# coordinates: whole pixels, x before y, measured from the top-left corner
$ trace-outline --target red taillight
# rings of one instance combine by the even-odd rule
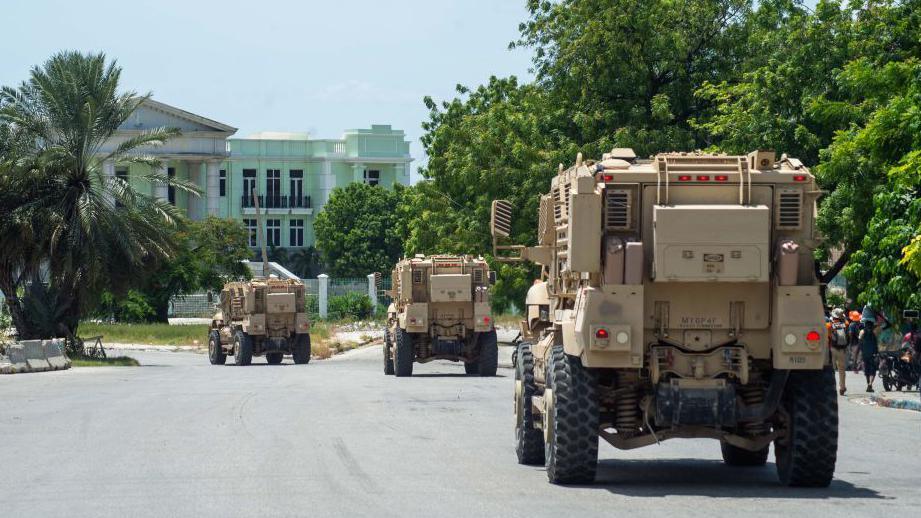
[[[606,339],[610,336],[607,330],[603,328],[600,328],[596,330],[595,337],[598,339]]]
[[[821,336],[818,332],[813,330],[807,333],[806,338],[807,341],[816,341],[820,340]]]
[[[697,177],[697,181],[708,181],[710,180],[710,176],[708,175],[698,175]]]
[[[794,174],[793,179],[795,182],[804,182],[807,180],[807,176],[805,175],[795,175]]]
[[[715,181],[720,182],[724,182],[728,181],[728,176],[724,175],[718,175],[714,177]]]
[[[484,324],[488,324],[490,321],[490,317],[486,316],[484,316],[483,319]]]
[[[688,175],[681,175],[678,177],[678,181],[687,182],[685,181],[690,181],[692,180],[692,176]]]
[[[605,182],[609,182],[613,181],[613,175],[605,174],[604,176],[603,174],[603,179]]]

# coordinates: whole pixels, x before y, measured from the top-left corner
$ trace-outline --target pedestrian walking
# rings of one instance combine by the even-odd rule
[[[831,319],[828,325],[828,344],[831,355],[832,364],[838,373],[838,380],[839,394],[843,396],[846,392],[846,371],[849,341],[848,332],[848,321],[842,308],[835,308],[831,314]]]
[[[861,314],[858,310],[853,310],[849,312],[850,322],[848,326],[848,333],[851,363],[854,374],[859,373],[860,348],[859,347],[859,335],[861,328],[860,320]]]
[[[875,323],[870,320],[864,320],[862,329],[859,336],[861,354],[863,359],[864,372],[867,382],[867,387],[866,391],[871,393],[874,392],[873,385],[877,370],[878,341],[874,331]]]

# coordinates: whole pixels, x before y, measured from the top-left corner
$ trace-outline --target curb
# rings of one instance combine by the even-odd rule
[[[894,408],[921,412],[921,400],[911,399],[893,399],[875,395],[871,395],[870,400],[880,407]]]

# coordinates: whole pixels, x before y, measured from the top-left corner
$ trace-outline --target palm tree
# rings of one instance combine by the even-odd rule
[[[122,142],[112,152],[102,153],[103,145],[149,96],[119,91],[120,70],[114,62],[106,63],[105,55],[64,52],[52,56],[43,66],[32,68],[29,80],[14,88],[0,88],[0,126],[7,127],[0,134],[7,144],[0,144],[0,287],[6,295],[13,319],[22,338],[43,333],[31,324],[20,296],[27,284],[37,282],[48,284],[57,307],[47,313],[60,316],[57,333],[71,336],[84,312],[90,309],[104,289],[116,292],[138,276],[135,270],[148,262],[170,257],[176,252],[170,230],[181,223],[181,216],[173,205],[140,192],[121,178],[106,176],[101,169],[104,160],[148,165],[152,172],[141,177],[148,182],[170,184],[197,194],[193,186],[158,173],[160,161],[141,152],[144,147],[161,145],[179,132],[168,128],[147,131]]]

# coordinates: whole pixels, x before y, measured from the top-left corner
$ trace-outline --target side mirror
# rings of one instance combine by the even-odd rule
[[[496,284],[497,274],[496,276],[496,271],[492,270],[488,272],[488,280],[490,285],[494,285]]]
[[[512,204],[506,200],[493,200],[491,208],[491,218],[490,227],[491,233],[494,238],[502,237],[505,238],[509,237],[511,231],[512,217]]]

